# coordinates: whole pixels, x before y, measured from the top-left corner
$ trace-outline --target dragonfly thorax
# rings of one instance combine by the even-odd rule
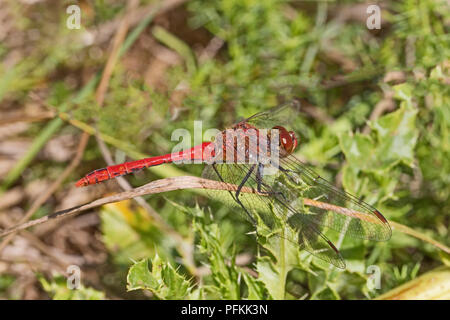
[[[278,126],[268,129],[257,128],[247,123],[240,123],[230,129],[225,130],[219,133],[215,138],[212,147],[215,149],[211,153],[214,163],[261,163],[265,164],[279,161],[275,159],[286,157],[291,154],[297,146],[297,140],[293,131],[287,131],[284,127]],[[207,155],[205,159],[211,159]]]

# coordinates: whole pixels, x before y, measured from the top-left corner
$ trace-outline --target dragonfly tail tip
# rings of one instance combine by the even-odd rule
[[[87,185],[88,185],[86,178],[84,178],[80,179],[80,180],[76,182],[75,186],[78,187],[83,187]]]

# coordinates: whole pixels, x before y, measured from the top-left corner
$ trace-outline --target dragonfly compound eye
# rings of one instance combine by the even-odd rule
[[[296,140],[297,139],[293,140],[291,134],[284,127],[278,126],[276,126],[272,129],[277,129],[279,132],[280,146],[282,146],[284,150],[288,153],[291,153],[296,146]]]

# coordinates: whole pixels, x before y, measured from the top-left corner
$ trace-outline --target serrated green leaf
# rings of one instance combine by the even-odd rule
[[[274,299],[284,299],[284,289],[280,293],[280,276],[279,272],[275,267],[269,257],[260,257],[256,265],[256,269],[259,275],[259,279],[263,282],[269,293]],[[282,279],[283,284],[286,279]]]
[[[154,277],[149,271],[148,259],[144,259],[136,263],[130,267],[127,277],[127,284],[128,282],[127,288],[129,291],[133,290],[150,288],[149,290],[153,289],[158,288],[158,281]]]
[[[168,263],[161,260],[157,254],[153,259],[145,259],[135,263],[129,270],[127,278],[127,288],[129,291],[141,289],[150,291],[160,299],[168,299],[172,300],[181,299],[186,299],[189,295],[191,290],[190,283],[185,277],[181,275]],[[149,263],[151,263],[151,271],[149,268]]]
[[[197,207],[193,224],[194,229],[199,234],[199,249],[201,253],[206,254],[209,262],[213,280],[221,293],[222,298],[229,299],[240,299],[239,271],[235,265],[235,254],[230,255],[228,251],[230,247],[225,247],[223,243],[232,243],[227,241],[221,241],[222,237],[222,230],[216,223],[207,223],[203,211]]]
[[[250,300],[264,300],[267,295],[266,292],[264,285],[258,280],[252,277],[244,271],[242,274],[244,281],[247,285],[248,293],[246,298]]]

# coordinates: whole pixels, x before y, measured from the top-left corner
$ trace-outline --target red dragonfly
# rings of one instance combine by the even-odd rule
[[[229,204],[239,207],[245,218],[256,227],[260,221],[271,230],[284,230],[274,235],[290,241],[319,258],[341,268],[345,268],[345,262],[336,246],[322,232],[327,229],[356,238],[380,241],[387,241],[391,236],[391,229],[387,220],[379,211],[359,198],[336,188],[292,154],[298,145],[298,140],[294,132],[279,125],[292,119],[299,107],[299,103],[294,101],[266,111],[258,113],[219,133],[213,142],[206,142],[185,151],[128,162],[96,170],[90,173],[76,183],[78,187],[94,184],[152,166],[185,160],[200,160],[207,163],[202,175],[204,178],[228,183],[237,186],[233,191],[213,190],[208,191],[215,199],[219,198]],[[230,132],[237,134],[229,136]]]

